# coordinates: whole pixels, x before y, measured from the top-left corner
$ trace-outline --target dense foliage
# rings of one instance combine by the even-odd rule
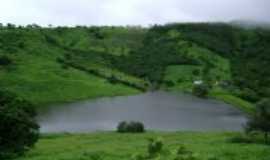
[[[220,55],[229,59],[231,63],[232,76],[234,84],[242,90],[249,90],[249,95],[252,94],[252,96],[246,96],[245,97],[246,93],[241,97],[253,102],[258,100],[258,97],[269,97],[270,95],[269,91],[270,87],[270,71],[268,68],[270,60],[270,30],[268,29],[257,28],[253,29],[246,29],[224,24],[220,23],[214,24],[204,23],[199,24],[171,24],[163,27],[163,32],[174,29],[182,33],[183,37],[187,40],[196,43],[209,49],[215,52]]]
[[[158,84],[158,85],[162,83],[166,67],[170,65],[183,64],[197,64],[194,60],[188,58],[184,54],[179,51],[179,47],[177,39],[180,37],[175,37],[168,34],[163,34],[159,32],[160,28],[155,26],[154,28],[150,29],[146,35],[143,41],[143,46],[134,51],[130,53],[130,55],[126,57],[121,57],[124,59],[119,59],[119,62],[117,63],[117,67],[126,72],[140,77],[148,80],[154,85]]]
[[[0,90],[0,159],[9,158],[16,155],[16,154],[20,154],[27,150],[34,145],[38,138],[38,131],[39,127],[34,119],[35,112],[31,104],[26,101],[16,97],[16,96],[4,90]]]
[[[143,123],[139,122],[135,122],[131,121],[132,122],[128,122],[122,121],[124,122],[120,122],[117,127],[117,132],[122,133],[140,133],[145,132],[145,129]]]
[[[260,131],[264,133],[265,138],[265,142],[268,142],[268,136],[270,132],[270,99],[265,99],[258,102],[258,104],[256,106],[256,110],[255,114],[251,117],[247,124],[247,126],[246,128],[248,132],[255,131]]]

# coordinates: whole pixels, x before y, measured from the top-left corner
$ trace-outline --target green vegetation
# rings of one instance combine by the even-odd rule
[[[252,116],[247,124],[247,128],[246,128],[248,132],[257,131],[263,132],[264,134],[264,138],[266,143],[268,143],[268,136],[270,132],[270,99],[265,99],[261,101],[256,105],[256,111],[254,115]]]
[[[34,120],[36,114],[33,105],[28,102],[24,100],[19,98],[12,94],[4,90],[0,90],[0,159],[4,159],[11,158],[19,154],[21,154],[30,148],[38,139],[39,134],[38,130],[39,128],[38,124]]]
[[[117,127],[117,132],[122,133],[141,133],[145,132],[145,129],[143,123],[139,122],[135,122],[131,121],[132,122],[128,122],[122,121],[124,122],[120,122]]]
[[[13,92],[35,104],[40,105],[47,105],[48,103],[63,102],[68,102],[76,100],[106,96],[114,96],[128,94],[132,94],[139,93],[139,91],[123,85],[119,84],[114,85],[104,79],[98,77],[93,75],[87,74],[79,70],[73,69],[74,68],[65,69],[53,59],[48,58],[40,56],[30,55],[24,54],[16,57],[16,68],[9,71],[0,71],[0,76],[1,86]]]
[[[206,23],[190,24],[170,24],[162,26],[154,26],[149,29],[138,27],[91,27],[79,26],[71,28],[67,27],[43,28],[36,25],[29,25],[25,27],[17,27],[11,24],[0,27],[0,87],[11,91],[38,105],[45,105],[49,103],[64,102],[96,97],[134,94],[151,89],[161,89],[191,92],[195,81],[201,81],[211,87],[210,96],[218,98],[230,103],[245,106],[249,103],[254,103],[264,97],[269,97],[270,72],[267,68],[270,62],[269,49],[270,30],[264,29],[247,29],[220,23]],[[216,94],[216,90],[220,90],[226,95]]]
[[[0,87],[16,94],[19,98],[10,103],[3,103],[3,92],[0,92],[0,126],[0,158],[4,157],[2,150],[20,152],[32,146],[37,139],[37,126],[27,115],[33,116],[30,103],[36,106],[45,106],[51,103],[58,103],[105,96],[112,96],[136,94],[144,91],[158,89],[192,92],[199,96],[209,96],[226,102],[235,105],[253,116],[249,124],[250,129],[262,131],[268,135],[269,131],[269,115],[254,108],[253,104],[266,97],[270,97],[270,44],[270,31],[266,29],[245,29],[221,23],[206,23],[190,24],[171,24],[160,26],[154,26],[150,29],[138,27],[87,27],[83,26],[71,27],[54,27],[43,28],[36,25],[29,25],[25,27],[12,25],[0,26]],[[230,160],[234,159],[257,160],[268,160],[270,153],[269,146],[259,143],[264,137],[247,138],[238,133],[206,133],[184,132],[175,133],[151,132],[136,134],[104,132],[88,134],[57,134],[43,135],[37,144],[36,148],[17,160],[91,160],[111,159],[152,158],[181,160],[196,157],[203,160]],[[133,123],[127,124],[123,122],[118,127],[118,132],[131,132],[144,131],[143,125],[139,123]],[[207,86],[207,90],[203,87],[193,88],[198,83]],[[13,124],[22,125],[19,129],[10,128]],[[34,130],[27,130],[27,125],[31,125]],[[162,136],[162,141],[154,139]],[[146,153],[151,157],[140,156]],[[11,124],[6,120],[13,120]],[[148,145],[147,140],[151,139]]]
[[[38,106],[48,105],[50,103],[68,102],[82,99],[102,97],[103,96],[114,96],[140,93],[140,91],[124,84],[112,84],[107,80],[101,77],[70,67],[63,66],[56,60],[67,54],[66,46],[73,41],[77,43],[82,43],[78,46],[86,47],[87,45],[80,41],[87,41],[81,38],[84,37],[90,37],[88,47],[91,41],[101,41],[92,36],[89,36],[88,32],[89,28],[74,28],[70,29],[66,28],[40,28],[36,26],[29,26],[26,28],[11,28],[5,27],[0,29],[0,47],[0,57],[1,61],[0,70],[0,87],[15,93]],[[114,36],[118,31],[122,34],[128,34],[123,27],[124,32],[122,29],[116,29]],[[130,42],[125,45],[127,46],[135,46],[134,42],[131,39]],[[99,30],[111,30],[105,28]],[[125,75],[115,71],[120,74],[124,77]],[[98,45],[94,46],[97,50]],[[62,30],[66,31],[63,34]]]
[[[165,132],[148,132],[141,134],[128,134],[109,132],[96,132],[98,133],[84,134],[57,134],[43,135],[37,144],[36,147],[24,156],[17,160],[52,160],[50,159],[59,160],[82,160],[101,159],[108,160],[133,159],[130,157],[139,157],[136,155],[143,155],[148,152],[148,139],[162,139],[162,147],[163,149],[161,158],[166,159],[170,159],[175,158],[175,154],[180,150],[179,147],[184,146],[188,151],[192,151],[197,158],[201,160],[207,160],[210,158],[214,158],[222,160],[244,159],[247,160],[268,160],[270,155],[269,146],[259,142],[264,138],[259,136],[257,143],[249,144],[251,143],[237,143],[231,141],[232,137],[236,137],[242,135],[239,133],[218,133],[184,132],[167,133]],[[155,148],[160,148],[158,144]]]
[[[110,96],[139,93],[137,89],[146,90],[150,87],[157,88],[161,87],[167,89],[191,92],[194,81],[203,81],[214,88],[220,88],[226,92],[226,96],[214,95],[215,91],[210,95],[229,101],[234,97],[242,98],[251,102],[256,102],[259,98],[268,96],[269,82],[267,66],[268,62],[267,45],[269,31],[260,29],[242,29],[223,24],[172,24],[164,26],[155,26],[149,30],[137,27],[81,27],[69,28],[65,27],[49,28],[41,28],[35,25],[31,25],[25,28],[17,28],[12,25],[1,27],[0,34],[0,76],[1,87],[16,93],[36,104],[44,104],[105,96]],[[235,104],[239,103],[229,102]]]
[[[224,90],[213,90],[209,95],[209,96],[218,100],[220,100],[237,107],[243,111],[247,113],[252,114],[254,112],[255,108],[253,104],[238,97],[231,94],[232,93],[224,92]]]

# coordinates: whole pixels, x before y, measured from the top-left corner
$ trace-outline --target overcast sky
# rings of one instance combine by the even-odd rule
[[[248,20],[270,22],[270,0],[0,0],[0,23],[6,23],[8,22],[22,25],[35,23],[41,25],[53,24],[54,26],[59,25],[138,25],[161,24],[173,22],[187,22],[210,21]]]

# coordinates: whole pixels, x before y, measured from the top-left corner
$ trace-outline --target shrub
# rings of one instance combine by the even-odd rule
[[[128,124],[127,122],[123,121],[119,123],[117,127],[117,132],[122,133],[127,132]]]
[[[124,122],[120,122],[117,127],[117,132],[122,133],[140,133],[145,132],[144,125],[140,122],[136,122],[130,121],[132,122],[128,122],[122,121]]]
[[[193,95],[204,98],[205,97],[207,97],[209,91],[209,87],[207,85],[203,84],[198,84],[200,85],[194,85],[193,89],[192,93],[193,91]]]
[[[198,156],[191,151],[187,149],[183,146],[181,146],[175,151],[177,152],[169,150],[163,147],[164,145],[161,139],[156,139],[150,138],[149,141],[147,148],[147,153],[139,153],[133,154],[132,158],[130,159],[137,160],[149,160],[160,159],[179,160],[198,160]],[[211,157],[207,159],[210,160],[219,160],[215,157]]]
[[[38,131],[39,127],[34,119],[35,113],[33,106],[28,102],[19,98],[12,94],[6,91],[0,90],[0,159],[6,159],[22,153],[32,147],[37,140],[39,135]]]
[[[149,140],[148,149],[148,153],[149,157],[153,157],[157,155],[159,153],[161,153],[163,147],[163,143],[161,139],[155,139],[157,140],[150,138]]]
[[[258,104],[257,102],[255,113],[255,114],[251,116],[251,117],[247,123],[246,128],[246,130],[249,134],[249,132],[256,131],[263,132],[264,134],[265,143],[269,142],[268,141],[268,135],[270,132],[270,99],[263,99],[265,100],[261,100]]]
[[[241,93],[240,97],[246,100],[251,102],[255,102],[259,100],[259,98],[255,91],[253,91],[253,90],[248,88],[244,88]]]

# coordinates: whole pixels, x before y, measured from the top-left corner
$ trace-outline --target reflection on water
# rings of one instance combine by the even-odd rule
[[[37,119],[41,127],[41,132],[84,132],[102,130],[114,130],[119,122],[125,120],[131,120],[143,122],[147,129],[155,130],[178,131],[206,131],[211,130],[220,131],[224,130],[233,131],[241,130],[243,125],[246,121],[245,116],[238,110],[236,108],[224,103],[213,100],[205,99],[200,99],[189,95],[177,93],[171,93],[161,91],[157,92],[151,92],[139,95],[122,97],[106,98],[102,98],[94,100],[75,103],[49,107],[45,110],[41,111]]]

